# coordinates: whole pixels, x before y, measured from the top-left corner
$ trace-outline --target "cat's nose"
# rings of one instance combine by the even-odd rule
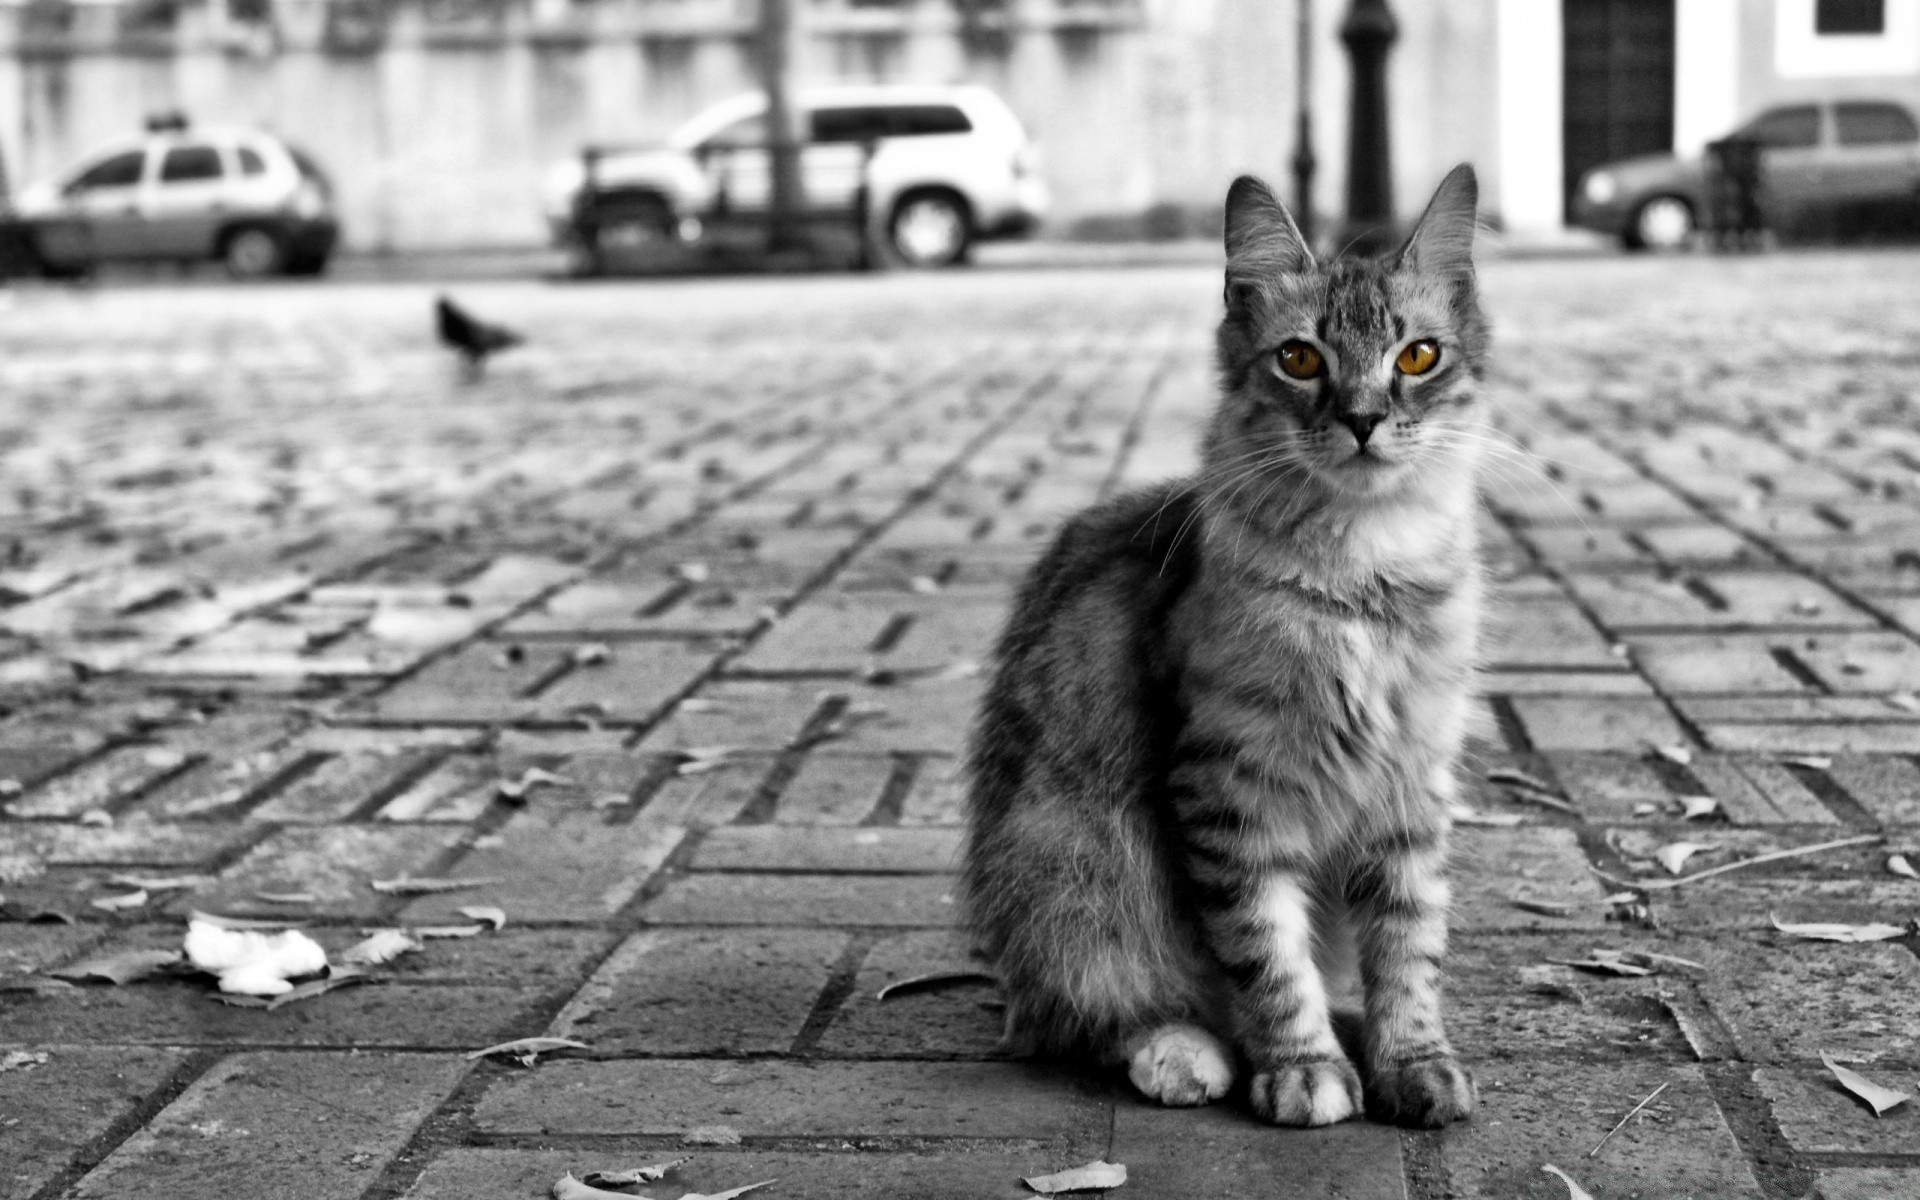
[[[1353,434],[1359,447],[1364,449],[1368,442],[1371,434],[1381,421],[1380,417],[1368,414],[1346,414],[1338,418]]]

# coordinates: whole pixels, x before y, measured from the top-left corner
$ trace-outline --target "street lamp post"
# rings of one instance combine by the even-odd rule
[[[799,165],[799,148],[790,91],[790,68],[793,19],[791,0],[760,0],[759,45],[762,82],[767,101],[766,120],[770,174],[770,190],[768,214],[768,250],[775,254],[800,250],[806,244],[802,212],[804,202]]]
[[[1377,253],[1389,247],[1393,237],[1393,208],[1386,73],[1387,55],[1400,30],[1386,0],[1353,0],[1339,32],[1352,61],[1352,87],[1349,128],[1346,229],[1342,232],[1346,243],[1359,253]]]
[[[1311,99],[1312,65],[1312,0],[1296,0],[1297,10],[1296,54],[1297,118],[1295,149],[1291,161],[1294,183],[1294,202],[1293,215],[1304,239],[1310,248],[1315,242],[1315,225],[1313,203],[1313,181],[1317,165],[1312,142]]]

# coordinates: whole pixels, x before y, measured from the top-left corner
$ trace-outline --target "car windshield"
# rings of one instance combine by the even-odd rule
[[[135,150],[114,155],[91,166],[75,177],[65,188],[68,195],[99,188],[137,185],[141,175],[145,151]]]
[[[1774,147],[1812,147],[1819,141],[1819,111],[1816,106],[1806,105],[1774,109],[1760,115],[1739,131],[1741,136]]]

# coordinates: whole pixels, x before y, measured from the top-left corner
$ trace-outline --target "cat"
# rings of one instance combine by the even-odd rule
[[[969,928],[1004,980],[1008,1049],[1125,1064],[1138,1091],[1168,1106],[1209,1103],[1243,1080],[1254,1112],[1279,1126],[1325,1125],[1361,1114],[1431,1127],[1468,1117],[1478,1097],[1441,1024],[1440,974],[1449,892],[1443,870],[1457,759],[1469,727],[1481,581],[1476,545],[1476,467],[1488,420],[1479,393],[1489,346],[1472,261],[1477,183],[1465,163],[1446,176],[1401,251],[1387,259],[1318,261],[1269,187],[1248,175],[1227,196],[1225,310],[1216,339],[1220,392],[1195,477],[1107,501],[1072,518],[1020,586],[969,747],[968,833],[959,892]],[[1360,1040],[1366,1086],[1337,1036],[1317,955],[1348,941],[1365,993]]]

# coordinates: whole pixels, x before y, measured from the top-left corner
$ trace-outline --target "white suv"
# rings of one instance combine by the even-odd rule
[[[993,92],[978,86],[839,86],[799,89],[794,98],[800,135],[802,191],[809,218],[855,218],[898,260],[912,266],[941,266],[963,261],[975,240],[1029,234],[1047,211],[1048,197],[1034,147],[1012,111]],[[685,123],[659,148],[590,151],[555,168],[546,181],[546,213],[559,243],[580,252],[591,269],[611,250],[667,241],[694,242],[723,226],[763,223],[772,186],[764,96],[754,92],[718,103]]]

